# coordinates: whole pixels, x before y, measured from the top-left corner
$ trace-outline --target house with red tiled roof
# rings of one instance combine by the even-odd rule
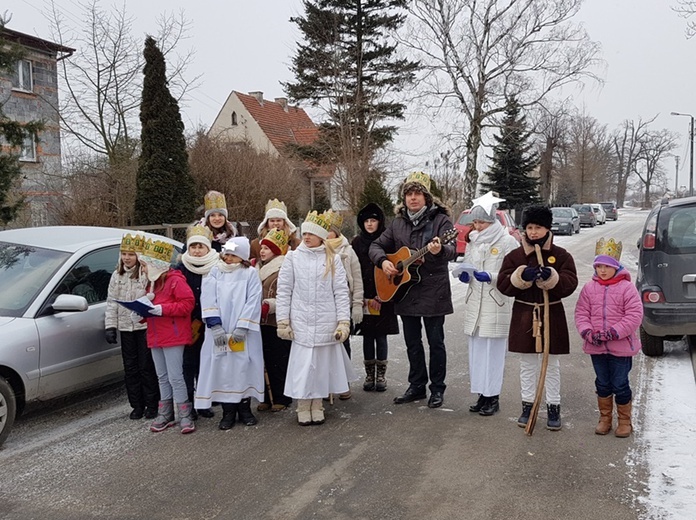
[[[256,91],[245,94],[232,90],[208,132],[208,137],[228,139],[233,142],[247,142],[260,152],[283,157],[293,160],[290,146],[295,145],[309,145],[318,138],[318,128],[304,110],[297,106],[290,106],[286,98],[276,98],[272,101],[263,98],[263,92]],[[320,191],[330,197],[330,185],[334,169],[305,163],[300,163],[293,166],[301,169],[308,180],[309,204],[313,205],[315,198]]]

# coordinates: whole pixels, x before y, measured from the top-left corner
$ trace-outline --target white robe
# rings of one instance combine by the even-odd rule
[[[254,397],[260,401],[264,400],[264,366],[260,323],[262,292],[261,282],[255,269],[240,267],[231,272],[223,273],[216,266],[202,279],[201,294],[202,318],[219,317],[222,321],[222,328],[231,335],[235,328],[247,329],[244,351],[234,352],[229,350],[225,353],[216,354],[212,333],[206,333],[201,352],[200,367],[195,399],[195,408],[209,408],[213,402],[236,403],[247,397]]]

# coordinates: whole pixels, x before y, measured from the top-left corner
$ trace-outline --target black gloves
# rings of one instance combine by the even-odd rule
[[[538,267],[534,266],[527,266],[524,270],[521,275],[521,278],[525,281],[530,282],[536,279],[538,276],[539,270],[538,272]]]
[[[109,328],[105,330],[105,338],[108,344],[115,344],[118,342],[117,339],[117,329],[115,328]]]
[[[545,281],[549,279],[552,273],[551,268],[547,267],[541,267],[539,270],[539,278]]]

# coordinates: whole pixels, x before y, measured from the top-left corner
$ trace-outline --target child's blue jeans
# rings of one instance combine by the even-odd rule
[[[632,395],[629,380],[629,374],[632,367],[632,357],[620,357],[609,354],[590,355],[596,375],[595,384],[598,397],[608,397],[614,394],[616,403],[621,405],[626,404],[631,401]]]

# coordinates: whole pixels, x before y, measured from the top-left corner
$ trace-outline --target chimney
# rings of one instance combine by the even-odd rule
[[[286,113],[287,111],[288,113],[288,102],[287,98],[283,97],[279,98],[275,98],[274,101],[280,105]]]
[[[261,91],[250,91],[248,94],[256,98],[257,102],[262,106],[263,106],[263,92]]]

